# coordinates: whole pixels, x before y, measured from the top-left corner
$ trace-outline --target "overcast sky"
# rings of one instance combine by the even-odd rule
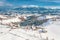
[[[28,5],[33,5],[46,6],[60,6],[60,0],[0,0],[0,6],[15,6]]]

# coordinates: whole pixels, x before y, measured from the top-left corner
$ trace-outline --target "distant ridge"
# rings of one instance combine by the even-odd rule
[[[41,14],[50,14],[48,13],[53,14],[60,14],[60,8],[59,10],[60,7],[46,7],[45,5],[45,7],[34,5],[21,5],[23,6],[15,7],[11,7],[7,6],[3,7],[0,6],[0,14],[9,14],[7,13],[11,14],[15,14],[13,13],[20,14],[36,14],[34,13]]]

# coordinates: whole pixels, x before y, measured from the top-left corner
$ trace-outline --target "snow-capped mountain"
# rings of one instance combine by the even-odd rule
[[[4,7],[0,7],[0,15],[2,12],[2,14],[6,13],[4,14],[11,13],[9,14],[13,13],[24,14],[36,14],[34,13],[43,14],[50,14],[48,13],[55,14],[59,14],[60,13],[60,9],[57,9],[60,7],[42,7],[35,5],[23,5],[19,7],[12,7],[6,6]]]

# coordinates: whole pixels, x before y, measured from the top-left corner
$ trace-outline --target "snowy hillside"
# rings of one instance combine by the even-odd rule
[[[53,22],[53,24],[47,26],[48,32],[48,34],[50,38],[54,38],[56,40],[60,40],[60,21],[55,21],[57,22]]]
[[[21,28],[18,28],[18,29],[12,29],[11,31],[7,31],[10,30],[10,28],[8,28],[8,26],[5,26],[3,27],[3,25],[0,25],[0,27],[2,27],[2,29],[0,28],[1,31],[0,31],[0,38],[1,40],[7,40],[8,38],[9,40],[43,40],[42,38],[43,38],[47,40],[46,37],[48,37],[49,38],[49,40],[60,40],[60,31],[59,30],[60,30],[60,21],[53,21],[52,24],[50,23],[49,25],[46,26],[48,32],[46,33],[39,34],[39,30],[36,31],[28,30],[27,29],[21,29]],[[4,28],[4,27],[7,27],[7,28]],[[1,33],[2,31],[3,33]],[[6,30],[4,31],[4,30]],[[43,37],[41,38],[41,37]]]

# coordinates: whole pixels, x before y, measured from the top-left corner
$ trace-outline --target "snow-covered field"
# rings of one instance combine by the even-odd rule
[[[10,31],[9,32],[10,28],[8,26],[4,25],[0,25],[0,40],[43,40],[42,37],[46,39],[47,36],[49,39],[50,40],[60,40],[60,21],[53,21],[53,22],[46,26],[48,32],[47,33],[39,34],[39,30],[37,31],[28,30],[19,28],[15,29],[13,29]]]
[[[60,40],[60,21],[54,21],[56,22],[52,22],[54,23],[47,26],[48,32],[49,39],[50,38],[54,38],[56,40]]]
[[[0,33],[0,40],[42,40],[41,35],[41,33],[40,35],[38,31],[36,31],[29,30],[18,28],[20,29],[12,29],[13,30],[9,31],[11,29],[8,28],[2,28],[4,27],[0,28],[0,30],[1,30]],[[44,34],[42,34],[44,37],[46,37],[46,35],[44,36]],[[0,26],[1,27],[3,25]]]

